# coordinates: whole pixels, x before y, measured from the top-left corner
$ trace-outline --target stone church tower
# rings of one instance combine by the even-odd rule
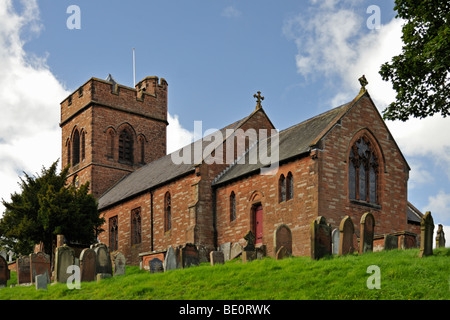
[[[144,165],[166,155],[167,99],[167,82],[155,76],[146,78],[137,83],[135,89],[117,84],[110,75],[107,80],[91,78],[63,101],[61,103],[62,155],[61,163],[63,167],[70,165],[69,182],[77,186],[89,181],[91,193],[98,198],[124,176]]]

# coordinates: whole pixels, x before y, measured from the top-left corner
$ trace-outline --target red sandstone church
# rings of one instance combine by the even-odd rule
[[[252,230],[256,237],[256,246],[263,246],[268,256],[274,256],[277,246],[276,233],[282,231],[290,242],[290,251],[294,256],[311,255],[310,225],[320,215],[335,229],[347,214],[357,227],[364,212],[370,212],[375,216],[375,235],[393,234],[415,238],[419,233],[421,213],[407,201],[407,185],[410,168],[363,84],[360,93],[350,102],[281,131],[277,135],[277,166],[270,171],[266,163],[251,161],[251,151],[268,141],[268,146],[275,142],[272,136],[262,137],[261,132],[273,132],[274,126],[260,104],[262,99],[258,92],[256,108],[249,105],[249,115],[218,131],[223,139],[211,146],[207,138],[200,141],[201,151],[211,150],[196,161],[176,162],[174,156],[178,157],[198,146],[197,142],[166,156],[167,98],[168,83],[163,78],[147,77],[132,88],[117,84],[111,76],[106,80],[91,78],[61,103],[62,153],[62,166],[71,165],[69,181],[75,185],[90,181],[91,192],[98,200],[100,213],[105,219],[104,232],[99,235],[99,241],[108,244],[110,251],[120,250],[126,257],[129,264],[138,264],[140,253],[157,251],[190,243],[209,251],[214,250],[225,243],[236,243]],[[256,141],[251,141],[246,133],[257,132]],[[239,148],[236,141],[244,138],[245,148]],[[209,161],[218,158],[225,161]]]

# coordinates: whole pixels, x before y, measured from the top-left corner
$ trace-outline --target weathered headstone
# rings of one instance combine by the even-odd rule
[[[17,280],[18,284],[20,284],[31,283],[30,262],[29,256],[20,256],[16,261],[17,276]]]
[[[389,234],[385,234],[384,239],[384,250],[389,250],[398,249],[398,238],[394,235]]]
[[[126,259],[124,255],[120,252],[116,252],[114,255],[114,276],[125,275],[126,271],[125,270],[126,263]]]
[[[62,283],[66,283],[71,274],[67,273],[67,268],[70,266],[75,264],[75,255],[74,250],[66,245],[56,248],[55,257],[55,282]]]
[[[230,260],[231,250],[231,242],[227,242],[220,245],[220,252],[221,250],[224,254],[224,257],[225,261],[226,261]]]
[[[250,261],[256,260],[257,256],[256,251],[244,251],[246,250],[242,251],[241,259],[243,263],[252,262]]]
[[[238,257],[242,254],[243,249],[241,245],[237,242],[235,243],[234,243],[231,249],[230,258],[230,260],[234,259]]]
[[[290,257],[291,255],[289,251],[283,246],[281,246],[276,253],[276,257],[275,255],[276,260],[279,260]]]
[[[10,271],[8,268],[8,264],[6,260],[3,256],[0,255],[0,287],[6,286],[7,284],[7,282],[10,278]]]
[[[177,269],[177,258],[176,253],[173,247],[171,246],[169,246],[164,259],[164,271],[173,270]]]
[[[113,274],[111,258],[110,256],[109,251],[106,245],[102,243],[95,245],[94,250],[96,254],[96,274],[101,273],[108,274],[112,275]]]
[[[248,232],[244,237],[245,241],[246,239],[246,244],[244,248],[244,251],[255,251],[255,241],[256,237],[255,236],[252,232],[253,231],[248,231]]]
[[[81,252],[80,259],[80,277],[82,282],[95,281],[96,279],[96,254],[94,250],[95,249],[86,248]]]
[[[432,246],[434,227],[434,222],[430,212],[429,211],[422,217],[421,224],[421,237],[419,257],[428,256],[433,254],[433,250]]]
[[[316,260],[331,254],[331,225],[327,224],[326,220],[323,216],[319,216],[318,218],[314,220],[311,224],[311,258]]]
[[[354,231],[354,225],[351,219],[351,217],[347,216],[345,216],[342,220],[339,227],[339,255],[343,255],[353,253],[354,251],[353,241]]]
[[[64,235],[58,234],[57,237],[57,247],[60,247],[64,245],[65,243],[65,239]]]
[[[149,267],[150,273],[159,273],[164,272],[164,268],[163,263],[159,258],[153,258],[153,259],[149,261]]]
[[[180,252],[181,268],[185,268],[193,266],[198,266],[200,263],[198,251],[195,245],[193,244],[189,244],[190,243],[187,244],[181,248]]]
[[[445,236],[443,228],[443,225],[439,223],[436,238],[436,248],[446,247],[445,246],[445,241],[446,243]]]
[[[338,228],[336,228],[332,230],[332,254],[339,254],[339,243],[340,233]]]
[[[360,253],[364,253],[366,252],[373,251],[373,240],[374,236],[375,220],[373,214],[369,212],[367,212],[361,217],[360,226]]]
[[[274,243],[275,241],[275,252],[276,252],[282,247],[283,247],[288,251],[291,256],[292,254],[292,234],[290,229],[287,225],[283,224],[279,226],[278,226],[275,232]]]
[[[112,274],[108,273],[100,273],[96,274],[96,279],[97,283],[99,282],[103,279],[111,278],[112,276]]]
[[[47,290],[47,286],[48,280],[47,274],[40,274],[35,276],[35,286],[36,290],[41,290],[39,289]]]
[[[225,260],[224,257],[224,253],[221,251],[211,251],[210,254],[210,262],[211,266],[213,266],[217,264],[224,264]]]
[[[51,272],[51,265],[50,256],[47,254],[43,252],[37,252],[39,253],[34,253],[30,254],[30,269],[31,279],[34,284],[35,278],[38,275],[46,275],[47,279],[47,282],[50,283],[51,282],[50,278]]]

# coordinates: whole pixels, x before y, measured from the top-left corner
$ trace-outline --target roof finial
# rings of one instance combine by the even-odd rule
[[[366,90],[365,86],[368,85],[368,82],[364,74],[363,76],[358,79],[360,83],[361,87],[360,93],[365,92]]]
[[[255,110],[257,110],[261,108],[262,108],[261,101],[265,99],[263,98],[265,97],[261,96],[261,92],[259,90],[256,95],[255,93],[253,97],[257,99],[257,104]]]

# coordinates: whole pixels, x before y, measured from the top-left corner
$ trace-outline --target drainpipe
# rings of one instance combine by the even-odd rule
[[[150,191],[151,199],[151,231],[150,229],[151,235],[151,246],[150,251],[154,251],[154,246],[153,231],[154,227],[153,222],[154,218],[153,217],[153,191]]]

